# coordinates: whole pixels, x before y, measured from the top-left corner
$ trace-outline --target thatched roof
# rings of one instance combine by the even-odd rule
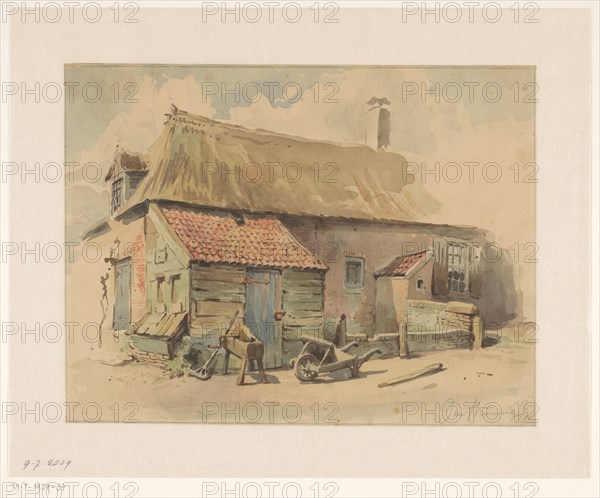
[[[263,130],[253,130],[191,114],[173,107],[162,132],[149,151],[149,173],[119,212],[118,218],[146,201],[171,201],[205,207],[251,212],[374,220],[418,221],[438,207],[438,203],[425,192],[412,175],[406,173],[405,159],[396,153],[378,152],[365,145],[348,145],[304,139]]]

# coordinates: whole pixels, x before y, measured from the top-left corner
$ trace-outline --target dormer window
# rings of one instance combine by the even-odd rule
[[[122,204],[123,179],[123,177],[113,180],[111,188],[111,214],[112,214],[119,210]]]
[[[147,164],[139,154],[129,153],[117,146],[113,162],[105,178],[105,182],[110,182],[111,192],[111,214],[114,214],[120,210],[125,202],[129,199],[147,173]]]

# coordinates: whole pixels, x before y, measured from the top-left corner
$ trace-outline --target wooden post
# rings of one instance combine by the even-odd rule
[[[230,357],[230,353],[231,354],[229,350],[226,350],[225,353],[223,371],[223,375],[225,375],[228,373],[228,369]]]
[[[399,356],[402,358],[408,358],[409,354],[408,342],[407,333],[407,322],[403,321],[400,326],[399,335]]]
[[[238,386],[244,385],[246,370],[248,362],[248,356],[246,355],[242,355],[241,360],[240,372],[237,379],[237,382],[236,382]]]
[[[483,345],[485,334],[485,327],[483,318],[479,316],[473,316],[472,329],[474,339],[473,340],[473,349],[480,349]]]
[[[338,347],[344,347],[347,343],[346,317],[343,313],[336,328],[336,342]]]

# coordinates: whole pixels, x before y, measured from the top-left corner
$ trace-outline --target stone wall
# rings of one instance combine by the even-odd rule
[[[442,331],[452,329],[459,329],[472,330],[473,317],[478,314],[477,307],[472,304],[452,301],[448,303],[443,303],[431,301],[415,300],[408,300],[408,322],[409,332],[414,331]]]
[[[441,330],[457,329],[472,330],[472,316],[459,314],[460,313],[450,312],[444,309],[438,316],[438,322],[440,325]]]
[[[414,352],[458,348],[464,348],[481,347],[481,337],[477,343],[474,342],[473,323],[475,318],[479,318],[477,307],[470,303],[456,302],[442,303],[430,301],[408,300],[408,340],[410,352]]]
[[[299,241],[313,252],[329,268],[325,275],[324,318],[326,324],[336,322],[343,313],[347,318],[347,330],[353,333],[366,333],[370,337],[380,333],[396,332],[383,324],[379,325],[375,319],[376,311],[377,280],[373,274],[395,257],[433,248],[435,240],[444,237],[470,244],[486,244],[485,234],[474,229],[438,226],[434,227],[424,226],[374,223],[370,221],[351,221],[305,218],[297,216],[282,216],[283,223]],[[492,271],[485,267],[485,285],[478,299],[466,295],[459,298],[476,303],[488,321],[502,322],[514,312],[519,299],[514,294],[514,282],[507,281],[502,268]],[[345,265],[347,257],[364,258],[364,287],[357,289],[349,289],[344,286]],[[426,290],[421,298],[413,281],[409,287],[409,298],[427,300],[432,290],[428,272],[433,272],[433,262],[413,277],[424,277]],[[499,263],[486,263],[490,266],[503,266]],[[447,301],[452,297],[444,295],[443,299]],[[442,274],[447,280],[447,269]]]

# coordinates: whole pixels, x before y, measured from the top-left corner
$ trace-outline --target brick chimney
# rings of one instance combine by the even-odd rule
[[[390,118],[391,114],[388,108],[392,103],[385,97],[373,97],[365,103],[369,106],[367,111],[366,144],[379,151],[384,151],[390,145]]]

